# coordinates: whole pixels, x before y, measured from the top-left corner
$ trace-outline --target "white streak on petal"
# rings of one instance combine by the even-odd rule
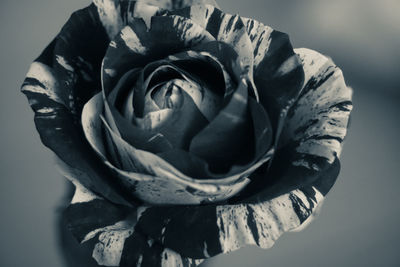
[[[37,85],[32,85],[28,84],[23,86],[21,90],[24,92],[29,92],[34,93],[43,94],[54,101],[66,105],[62,99],[58,94],[58,82],[54,74],[52,69],[46,65],[38,62],[33,62],[30,67],[27,74],[27,78],[35,79],[42,83],[45,88]]]
[[[99,242],[95,245],[92,256],[96,260],[99,265],[110,266],[119,266],[125,241],[128,237],[132,235],[134,227],[137,221],[128,220],[124,220],[126,221],[121,221],[114,225],[100,229],[98,229],[98,232],[102,232],[99,236]]]
[[[53,108],[40,108],[42,109],[38,109],[37,112],[40,113],[51,113],[55,111]]]
[[[64,68],[69,71],[74,72],[74,68],[68,64],[68,63],[62,56],[58,55],[56,55],[56,61]]]
[[[206,258],[209,258],[210,256],[208,252],[208,249],[207,244],[208,243],[204,242],[204,246],[203,253]]]
[[[159,7],[151,5],[138,1],[135,6],[134,13],[134,17],[138,18],[142,18],[145,22],[148,29],[149,28],[151,27],[151,19],[160,9]]]
[[[87,189],[80,183],[75,179],[73,179],[72,182],[74,184],[75,188],[75,192],[73,197],[71,201],[71,204],[82,203],[86,203],[96,199],[102,199]]]
[[[234,99],[240,102],[245,103],[247,102],[246,98],[242,95],[238,94],[234,94],[233,97]]]
[[[139,206],[137,209],[137,220],[139,220],[144,212],[149,208],[146,206]]]
[[[312,76],[316,74],[321,67],[326,64],[329,60],[328,58],[322,55],[315,51],[309,50],[311,49],[302,48],[298,48],[294,50],[296,54],[298,54],[303,62],[302,63],[304,67],[304,72],[305,76],[304,78],[305,82],[309,80]]]
[[[299,160],[294,161],[291,163],[293,166],[300,167],[304,167],[310,169],[311,169],[311,167],[309,162],[303,159],[301,159]]]
[[[108,0],[93,0],[94,3],[97,7],[98,12],[100,17],[100,19],[110,39],[114,39],[114,36],[119,32],[122,27],[123,23],[120,14],[120,6],[115,4],[119,2],[120,1]]]
[[[295,69],[298,65],[298,60],[297,55],[293,55],[283,62],[277,71],[277,75],[282,76],[286,74],[287,73],[289,73]]]
[[[133,31],[131,27],[127,26],[128,27],[123,28],[121,32],[121,37],[124,41],[127,47],[134,52],[140,54],[144,54],[147,52],[147,48],[144,46],[142,44],[135,32]]]
[[[136,267],[141,267],[143,259],[143,255],[140,255],[138,259]]]
[[[166,249],[162,252],[161,257],[161,265],[159,266],[172,267],[184,267],[181,256],[177,253],[176,252],[169,249]]]
[[[134,216],[130,216],[125,220],[119,221],[113,225],[111,225],[101,228],[96,229],[88,233],[85,237],[80,243],[84,243],[93,238],[99,233],[104,232],[116,231],[121,230],[132,230],[135,225],[137,221],[135,217]]]
[[[173,24],[176,29],[178,36],[185,44],[185,46],[189,46],[189,45],[193,46],[202,43],[211,41],[215,41],[215,38],[203,28],[196,24],[185,18],[178,16],[171,15],[172,18],[173,16]]]
[[[111,69],[104,69],[104,71],[107,75],[111,77],[115,77],[117,72],[115,71],[117,70]]]
[[[113,48],[117,48],[117,45],[115,41],[111,41],[109,45],[109,46]]]
[[[163,135],[159,133],[150,138],[147,142],[151,142],[155,140],[155,139],[163,136]]]

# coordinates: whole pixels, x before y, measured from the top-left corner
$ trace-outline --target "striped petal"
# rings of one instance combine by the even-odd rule
[[[170,10],[179,9],[196,4],[205,4],[217,6],[216,2],[213,0],[142,0],[135,1],[131,0],[93,0],[94,5],[95,4],[102,23],[108,34],[111,40],[125,26],[132,22],[136,18],[142,18],[149,25],[152,16],[156,15],[164,10]]]
[[[339,157],[343,138],[346,133],[351,106],[351,90],[345,84],[340,70],[327,58],[313,51],[305,49],[296,50],[304,67],[306,79],[300,96],[290,111],[282,135],[279,148],[270,168],[265,165],[251,176],[252,182],[240,196],[230,200],[230,205],[224,205],[164,208],[153,207],[146,210],[139,219],[137,227],[145,234],[187,257],[196,258],[203,258],[235,250],[246,245],[256,245],[262,248],[270,248],[283,232],[295,230],[312,219],[311,215],[316,210],[335,181],[339,171]]]
[[[233,47],[240,57],[240,62],[245,66],[247,66],[252,78],[253,56],[251,42],[247,33],[247,29],[240,16],[236,15],[227,14],[215,7],[210,5],[194,5],[189,7],[171,12],[171,14],[174,14],[191,19],[203,28],[207,30],[217,41],[228,44]]]
[[[138,217],[143,209],[133,210],[123,206],[116,205],[94,194],[81,185],[77,180],[72,180],[75,187],[75,192],[70,205],[67,208],[62,215],[67,227],[78,240],[82,244],[86,244],[92,251],[92,256],[99,266],[114,266],[127,267],[134,266],[163,267],[167,266],[194,267],[201,263],[202,260],[196,260],[182,257],[174,251],[163,247],[152,239],[142,234],[135,229]],[[79,258],[75,260],[79,263]]]
[[[242,80],[237,89],[229,101],[213,121],[212,121],[191,140],[189,151],[194,154],[204,159],[209,163],[211,168],[217,172],[226,172],[234,163],[239,164],[249,159],[243,157],[249,156],[248,150],[253,148],[253,144],[247,140],[247,136],[251,135],[251,125],[249,124],[248,103],[247,80]]]
[[[103,61],[103,87],[106,91],[106,93],[114,87],[121,76],[129,70],[135,67],[142,67],[146,64],[166,57],[167,56],[199,44],[215,40],[207,31],[189,19],[178,16],[156,16],[152,18],[150,28],[147,27],[143,20],[137,19],[128,26],[124,27],[119,34],[115,36],[114,40],[111,42]],[[163,35],[163,38],[158,38]]]
[[[208,258],[221,253],[227,253],[248,245],[256,245],[262,248],[270,248],[279,237],[285,232],[295,229],[305,221],[316,208],[319,202],[323,199],[323,195],[313,186],[304,190],[296,190],[273,199],[252,204],[245,204],[210,206],[180,207],[163,208],[155,207],[146,209],[139,218],[137,229],[148,235],[184,256],[195,258]]]
[[[85,139],[79,124],[82,107],[100,88],[100,64],[108,43],[108,38],[102,27],[95,7],[92,5],[74,13],[54,40],[32,64],[21,89],[27,97],[32,108],[35,112],[35,123],[43,144],[53,151],[77,173],[82,174],[79,178],[80,182],[87,187],[114,202],[129,205],[125,198],[130,199],[122,192],[126,191],[116,183],[105,178],[111,174],[100,161]]]
[[[255,20],[243,18],[242,20],[246,26],[248,34],[252,43],[254,59],[254,80],[260,97],[260,101],[264,106],[270,117],[272,125],[275,130],[275,136],[279,137],[283,126],[284,120],[290,107],[298,96],[304,80],[304,75],[302,65],[296,54],[294,52],[287,34],[272,29]]]

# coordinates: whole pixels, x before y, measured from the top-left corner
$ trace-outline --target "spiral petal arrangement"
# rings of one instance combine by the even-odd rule
[[[297,229],[312,219],[312,215],[336,180],[340,167],[339,158],[352,106],[352,90],[346,86],[341,70],[328,58],[310,49],[293,49],[287,35],[254,20],[222,12],[213,0],[171,1],[141,1],[95,0],[90,6],[74,13],[54,40],[32,64],[22,87],[35,114],[35,123],[43,143],[57,155],[62,173],[74,183],[76,190],[70,206],[65,211],[68,227],[80,242],[93,242],[93,257],[101,266],[196,266],[207,258],[252,244],[268,249],[282,233]]]

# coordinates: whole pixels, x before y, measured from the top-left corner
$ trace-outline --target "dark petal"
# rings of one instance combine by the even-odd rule
[[[144,130],[136,126],[123,117],[121,115],[114,107],[110,106],[111,111],[115,122],[121,136],[123,140],[124,140],[134,147],[138,149],[145,150],[154,153],[159,153],[165,151],[171,150],[173,147],[166,137],[160,133],[155,131],[150,131]]]
[[[305,70],[306,81],[300,97],[290,112],[282,136],[282,141],[270,167],[266,164],[254,173],[252,182],[239,197],[231,200],[229,205],[163,208],[157,207],[147,209],[139,219],[138,226],[143,232],[186,257],[201,258],[229,252],[247,245],[256,245],[262,248],[270,248],[282,233],[300,228],[311,221],[314,213],[337,178],[340,167],[339,157],[343,138],[346,134],[349,115],[351,108],[351,89],[345,85],[341,72],[325,57],[313,51],[299,48],[298,53]]]
[[[158,243],[135,230],[137,211],[121,206],[113,204],[95,195],[74,181],[76,187],[74,196],[71,203],[63,213],[63,219],[65,220],[67,227],[72,233],[76,239],[86,247],[91,248],[93,257],[100,266],[134,266],[138,265],[143,266],[196,266],[202,261],[197,261],[187,258],[183,258],[177,253],[169,249],[164,248]],[[170,265],[175,262],[178,265]]]
[[[203,52],[191,50],[172,55],[168,57],[172,64],[182,70],[185,74],[193,79],[203,87],[206,87],[218,94],[228,94],[236,87],[231,76],[232,70],[229,74],[228,70],[223,63],[227,63],[228,67],[232,67],[232,59],[237,58],[237,54],[234,53],[234,56],[227,62],[221,62],[218,57],[223,55],[220,51],[211,54],[205,47]],[[202,50],[203,46],[201,46],[194,49]],[[207,43],[206,47],[210,47],[210,43]],[[237,76],[235,80],[240,79]],[[218,47],[216,43],[214,47]],[[213,54],[219,54],[216,56]]]
[[[247,32],[247,29],[240,16],[227,14],[218,9],[213,6],[207,5],[194,5],[180,10],[172,11],[171,14],[174,14],[188,18],[192,20],[212,34],[217,41],[225,43],[233,47],[238,54],[243,67],[252,75],[253,71],[253,52],[251,42]]]
[[[252,138],[248,139],[252,134],[251,125],[249,125],[248,110],[247,104],[248,100],[247,84],[244,79],[239,85],[236,91],[226,105],[214,119],[210,124],[209,124],[194,137],[191,142],[189,151],[197,156],[206,160],[209,164],[212,171],[219,172],[226,172],[234,164],[240,164],[244,159],[246,162],[249,150],[253,150]]]
[[[261,104],[256,102],[253,98],[249,98],[249,107],[253,125],[254,131],[254,160],[257,160],[263,155],[271,148],[271,144],[274,136],[273,129],[270,122],[269,117],[265,110]]]
[[[183,173],[193,178],[198,179],[214,178],[212,173],[209,172],[208,167],[209,169],[207,162],[200,158],[184,150],[178,149],[174,149],[156,154],[165,160]]]
[[[252,68],[243,64],[243,61],[240,56],[233,47],[228,44],[222,42],[214,41],[215,42],[210,42],[193,47],[192,50],[203,54],[208,54],[212,56],[225,67],[227,71],[230,75],[229,77],[235,84],[239,84],[243,76],[247,76],[247,78],[250,84],[252,89],[255,89],[253,82],[252,73],[249,72]],[[250,90],[249,94],[258,100],[258,92],[255,90]],[[225,93],[225,97],[231,94],[233,91],[229,90],[233,87],[227,86]],[[224,80],[227,80],[226,76]]]
[[[189,19],[177,16],[157,16],[152,18],[150,28],[148,28],[143,20],[139,19],[135,19],[130,25],[125,27],[121,31],[110,44],[103,62],[103,87],[106,92],[115,85],[121,76],[128,70],[137,67],[142,67],[146,64],[153,61],[164,58],[168,55],[178,52],[198,44],[215,40],[209,33]]]
[[[94,0],[93,2],[97,7],[101,20],[111,39],[125,26],[131,23],[136,18],[142,18],[149,25],[152,16],[162,13],[162,10],[168,10],[179,9],[196,4],[205,4],[217,6],[216,2],[213,0],[146,0],[142,1],[124,0]]]
[[[99,20],[95,6],[91,5],[87,8],[80,10],[73,14],[60,33],[32,65],[21,89],[26,95],[35,113],[35,124],[44,145],[48,147],[70,167],[76,173],[82,173],[79,178],[81,183],[95,192],[116,203],[127,204],[123,196],[129,199],[122,188],[114,181],[107,179],[110,175],[107,169],[98,158],[85,139],[80,124],[80,111],[85,103],[100,87],[100,77],[98,73],[108,40]]]
[[[164,135],[172,144],[174,148],[188,149],[190,142],[195,135],[202,129],[207,125],[208,121],[200,111],[195,104],[192,99],[186,92],[181,92],[184,96],[184,102],[181,108],[174,111],[171,117],[158,131]]]
[[[73,202],[64,212],[67,219],[67,226],[68,228],[80,243],[86,239],[90,233],[98,229],[113,225],[126,218],[129,213],[127,207],[115,205],[106,200],[98,198],[92,200],[87,202]]]
[[[121,111],[126,102],[126,100],[131,92],[133,90],[134,86],[139,78],[141,73],[141,69],[132,69],[125,73],[118,82],[116,86],[111,91],[106,94],[106,100],[110,106],[114,106],[115,107],[119,110]]]
[[[177,251],[182,255],[191,255],[191,257],[200,259],[209,257],[217,254],[222,251],[221,245],[219,240],[220,236],[220,232],[217,223],[218,219],[217,217],[216,206],[197,206],[187,207],[178,206],[174,207],[155,207],[149,208],[141,214],[136,229],[152,237],[157,241],[163,243],[165,246]]]
[[[146,95],[154,86],[161,85],[173,79],[179,78],[183,78],[180,70],[170,64],[165,60],[160,60],[151,63],[145,66],[142,71],[140,76],[134,88],[134,92],[133,105],[135,113],[134,115],[138,117],[142,117],[143,115]]]
[[[275,130],[275,142],[277,142],[281,132],[285,118],[289,109],[298,96],[304,80],[304,72],[300,61],[294,52],[288,36],[286,34],[273,30],[259,22],[249,19],[243,19],[250,37],[254,51],[254,79],[261,102],[268,113],[272,125]]]
[[[93,4],[86,8],[75,12],[64,26],[56,39],[55,49],[53,53],[53,68],[59,84],[59,91],[71,112],[75,114],[80,114],[84,104],[97,92],[101,89],[101,81],[100,77],[101,63],[106,51],[109,41],[104,29],[101,25],[95,6]]]
[[[194,260],[187,258],[182,257],[177,253],[169,249],[164,248],[157,242],[142,235],[136,230],[131,236],[126,239],[122,253],[121,261],[119,266],[122,267],[141,266],[142,267],[165,267],[169,266],[190,267],[195,267],[199,265],[203,260]]]

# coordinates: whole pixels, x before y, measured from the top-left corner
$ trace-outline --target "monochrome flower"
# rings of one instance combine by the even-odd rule
[[[352,106],[351,89],[346,86],[341,72],[329,58],[309,49],[293,49],[287,35],[254,20],[222,12],[213,1],[176,1],[172,0],[150,1],[95,0],[92,5],[74,13],[54,40],[31,66],[22,88],[35,112],[35,123],[43,143],[57,154],[63,174],[73,182],[76,188],[75,195],[65,213],[70,229],[80,242],[97,240],[92,254],[100,266],[195,266],[204,259],[252,244],[268,249],[283,232],[298,229],[311,220],[312,214],[334,183],[339,172],[339,158]]]

